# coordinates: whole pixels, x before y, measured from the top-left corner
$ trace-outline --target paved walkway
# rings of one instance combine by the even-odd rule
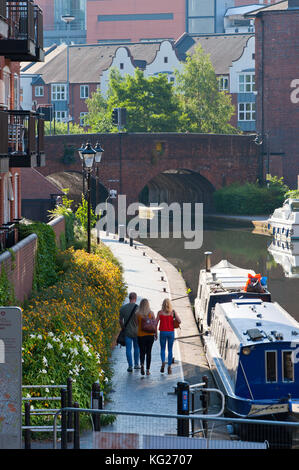
[[[143,298],[147,298],[155,315],[160,310],[163,299],[169,296],[173,301],[173,305],[182,319],[181,329],[176,330],[176,338],[173,351],[175,360],[172,369],[173,373],[168,375],[166,366],[164,374],[160,373],[161,362],[159,340],[155,341],[152,352],[151,375],[142,376],[139,370],[135,370],[131,373],[127,372],[127,366],[125,348],[116,346],[112,352],[113,376],[112,392],[109,401],[105,403],[105,409],[120,411],[137,412],[146,412],[164,414],[177,414],[177,398],[174,392],[178,382],[187,380],[190,384],[200,382],[203,375],[209,375],[209,372],[202,346],[187,294],[187,288],[181,275],[167,260],[148,247],[138,242],[131,247],[128,240],[121,244],[115,235],[106,236],[105,232],[101,232],[101,242],[108,246],[123,266],[124,278],[128,288],[128,293],[132,291],[136,292],[138,297],[137,304]],[[151,420],[147,425],[152,428],[146,430],[150,433],[160,430],[164,434],[176,435],[176,422],[162,424],[161,419],[157,421]],[[113,431],[122,433],[129,432],[128,417],[119,417],[113,425],[105,428],[105,432]],[[139,431],[145,433],[145,423],[141,422]],[[83,439],[82,446],[88,446],[88,438],[85,445]],[[136,422],[134,428],[136,433]],[[162,430],[163,425],[167,427]]]

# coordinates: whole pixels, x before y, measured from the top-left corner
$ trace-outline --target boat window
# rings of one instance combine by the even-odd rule
[[[219,351],[221,356],[223,356],[224,351],[225,339],[226,335],[226,331],[224,327],[223,326],[222,333],[220,342]]]
[[[294,212],[299,212],[299,201],[293,201],[291,204],[291,210]]]
[[[282,355],[283,373],[283,381],[286,382],[293,382],[294,380],[294,366],[292,358],[292,351],[282,351]]]
[[[224,357],[225,361],[227,359],[228,347],[229,343],[227,339],[226,341],[224,353]]]
[[[267,351],[266,354],[266,382],[277,382],[277,355],[276,351]]]

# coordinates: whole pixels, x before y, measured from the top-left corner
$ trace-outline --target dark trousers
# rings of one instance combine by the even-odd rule
[[[138,343],[140,351],[140,364],[143,365],[146,357],[146,369],[148,370],[150,369],[151,361],[151,352],[154,341],[154,335],[147,335],[145,336],[138,336]]]

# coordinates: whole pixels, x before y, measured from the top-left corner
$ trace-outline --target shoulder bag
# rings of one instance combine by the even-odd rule
[[[177,329],[175,328],[180,328],[180,324],[176,318],[175,316],[175,312],[173,310],[173,318],[174,328]]]
[[[132,317],[132,316],[135,311],[137,307],[137,303],[133,308],[133,309],[130,315],[123,328],[120,332],[117,339],[116,343],[120,345],[121,346],[125,346],[125,329],[129,322]]]

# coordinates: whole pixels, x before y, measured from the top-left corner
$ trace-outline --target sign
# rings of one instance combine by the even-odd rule
[[[21,416],[22,394],[22,315],[20,307],[0,307],[0,449],[17,449],[21,448],[21,433],[22,423]]]

